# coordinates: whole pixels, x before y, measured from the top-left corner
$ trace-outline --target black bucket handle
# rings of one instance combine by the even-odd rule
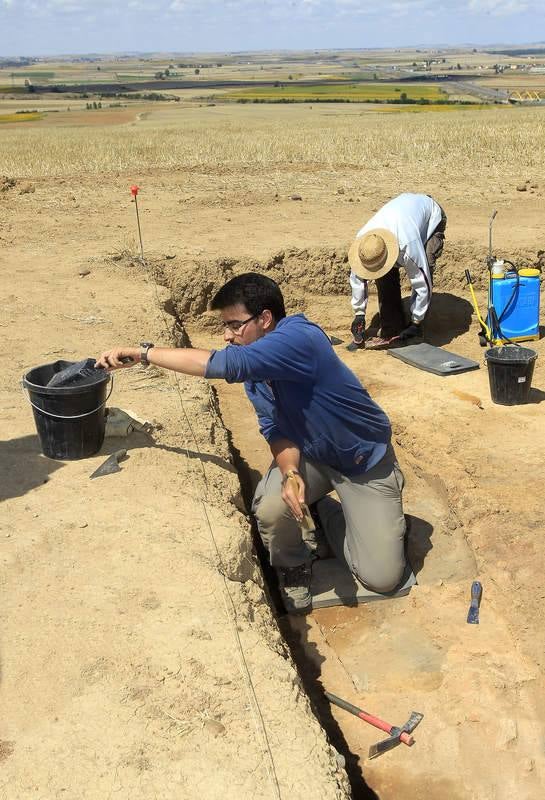
[[[67,416],[54,414],[36,406],[30,399],[29,395],[29,391],[21,380],[21,387],[25,398],[32,408],[45,415],[53,418],[67,420],[84,418],[93,414],[100,410],[105,405],[112,393],[114,384],[113,374],[111,377],[111,384],[109,393],[103,402],[96,408],[91,411],[76,415],[69,415]]]

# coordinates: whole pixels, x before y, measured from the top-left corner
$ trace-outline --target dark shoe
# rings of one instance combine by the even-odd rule
[[[351,352],[365,349],[365,342],[358,343],[354,341],[351,342],[351,343],[346,346],[346,349]]]
[[[411,324],[399,334],[398,341],[400,346],[411,344],[417,344],[422,342],[424,338],[423,331],[423,324]]]
[[[310,590],[311,580],[311,566],[310,562],[306,562],[296,567],[282,567],[276,568],[279,581],[280,592],[285,609],[288,614],[304,614],[312,611],[312,598]]]

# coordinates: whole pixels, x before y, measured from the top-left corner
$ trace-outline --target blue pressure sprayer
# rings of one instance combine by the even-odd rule
[[[511,261],[495,257],[492,252],[492,225],[497,212],[494,210],[489,223],[489,251],[487,259],[488,283],[487,314],[484,320],[480,314],[469,269],[465,273],[481,329],[479,339],[482,346],[529,341],[539,339],[540,291],[540,270],[536,268],[519,268]]]

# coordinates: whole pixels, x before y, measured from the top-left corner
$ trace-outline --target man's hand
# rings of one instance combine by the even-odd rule
[[[116,347],[102,353],[95,363],[95,368],[102,368],[111,371],[117,369],[131,367],[140,362],[140,349],[135,347]],[[130,361],[125,360],[130,358]]]
[[[355,316],[353,321],[351,325],[351,331],[353,338],[354,343],[358,345],[362,344],[364,342],[365,334],[365,316],[360,313]]]
[[[422,336],[422,332],[421,325],[417,323],[413,323],[405,329],[400,333],[398,338],[402,341],[406,341],[413,338],[419,338]]]
[[[283,500],[287,504],[296,520],[301,523],[303,517],[303,512],[301,506],[305,501],[305,484],[302,477],[299,472],[294,469],[290,469],[285,472],[282,481],[282,490],[281,495]]]

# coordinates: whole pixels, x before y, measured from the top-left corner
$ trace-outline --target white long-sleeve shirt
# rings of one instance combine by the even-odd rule
[[[394,268],[404,267],[411,283],[412,291],[410,306],[412,322],[420,322],[425,316],[431,300],[432,282],[425,247],[427,242],[440,222],[442,214],[440,206],[430,197],[424,194],[404,193],[385,204],[357,233],[357,239],[368,231],[378,228],[387,229],[396,236],[399,246],[399,255]],[[368,299],[367,280],[360,279],[355,273],[351,271],[350,282],[352,293],[351,305],[355,313],[365,313]]]

